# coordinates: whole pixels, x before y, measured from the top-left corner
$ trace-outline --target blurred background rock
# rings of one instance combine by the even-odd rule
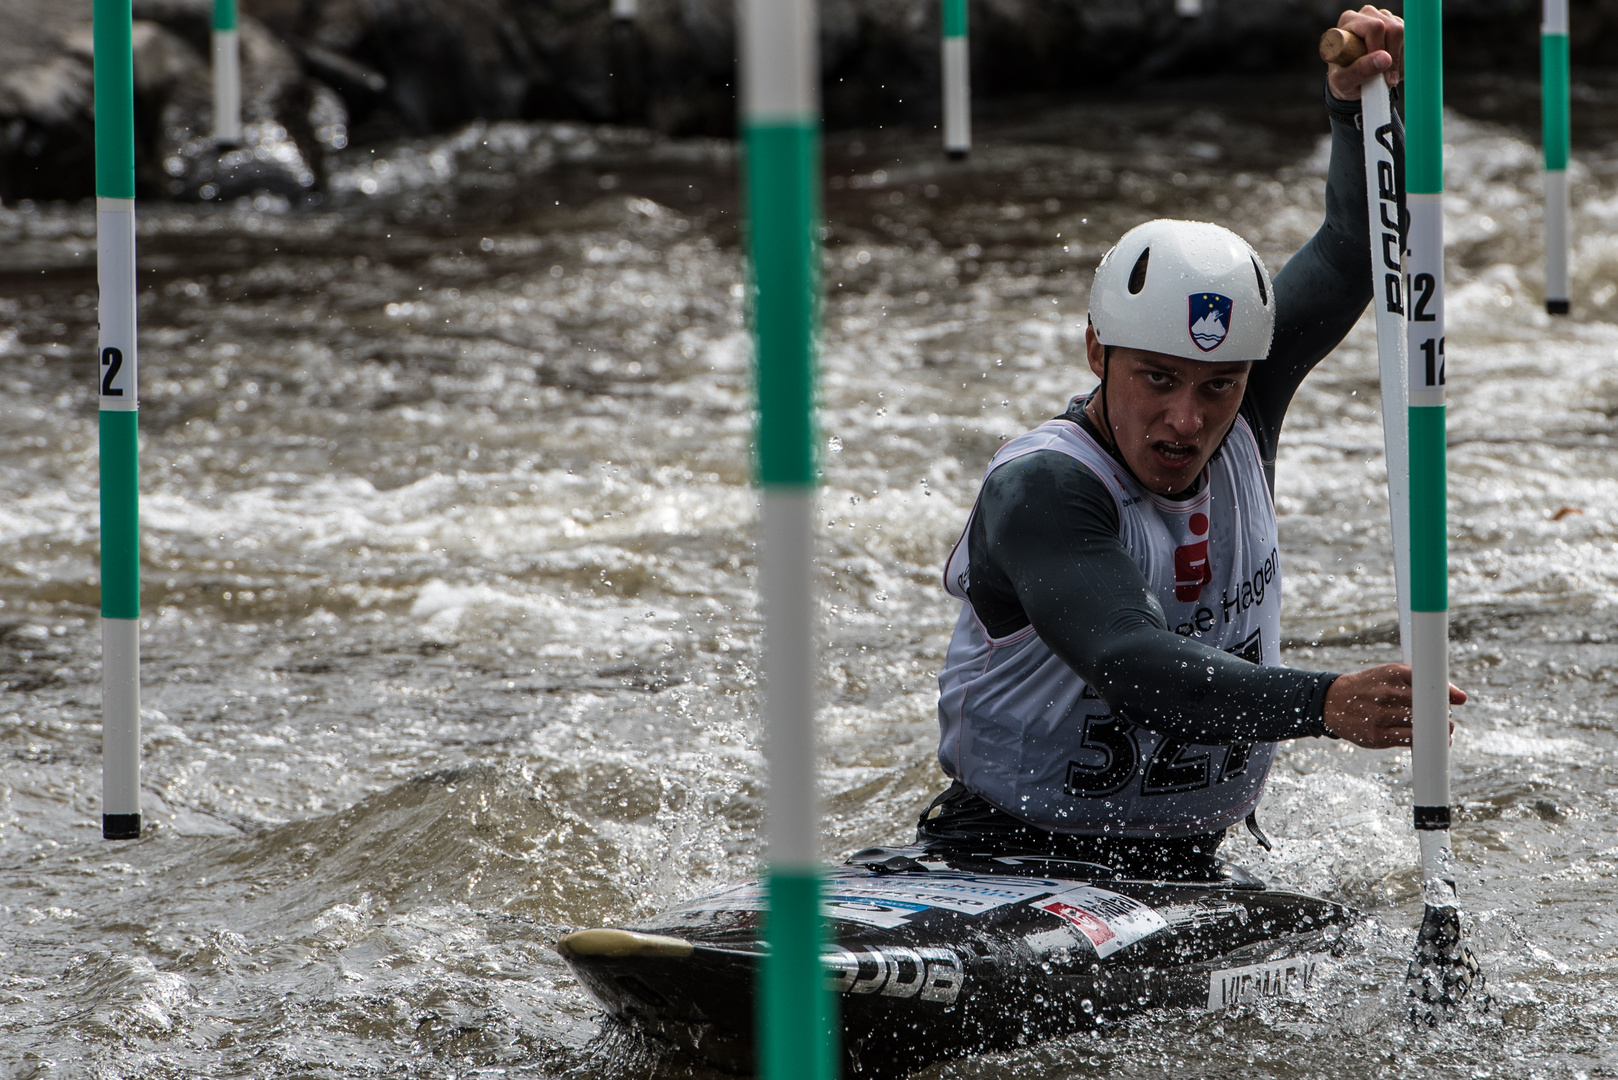
[[[134,0],[139,192],[143,198],[217,199],[264,191],[293,198],[321,191],[323,156],[348,145],[451,128],[471,119],[577,119],[642,124],[669,134],[728,134],[734,126],[733,0],[641,0],[635,23],[613,23],[607,0],[243,0],[241,24],[245,143],[219,152],[210,142],[209,0]],[[1176,19],[1172,0],[972,0],[973,89],[979,101],[1110,87],[1135,88],[1191,77],[1310,70],[1313,42],[1344,6],[1342,0],[1208,0],[1200,19]],[[87,197],[93,190],[92,86],[89,0],[0,0],[0,200]],[[826,121],[832,127],[937,123],[938,5],[934,0],[823,0],[820,6]],[[1495,76],[1523,75],[1522,87],[1536,95],[1538,0],[1451,0],[1445,5],[1449,48],[1471,50]],[[1574,0],[1572,23],[1574,64],[1606,65],[1618,60],[1618,0]]]

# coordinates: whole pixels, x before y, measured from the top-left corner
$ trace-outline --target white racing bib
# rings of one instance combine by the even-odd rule
[[[1115,716],[1083,679],[1052,652],[1030,626],[1002,638],[992,638],[965,601],[940,676],[940,762],[947,773],[1002,810],[1044,829],[1074,833],[1171,838],[1218,831],[1241,820],[1257,805],[1276,744],[1198,745],[1160,736]],[[1257,663],[1278,665],[1282,583],[1275,514],[1256,441],[1241,417],[1205,469],[1199,495],[1182,503],[1147,491],[1075,422],[1058,418],[1008,442],[994,456],[984,478],[1011,460],[1039,451],[1060,451],[1100,478],[1118,504],[1121,542],[1139,567],[1173,631]],[[969,520],[946,565],[945,588],[967,601]]]

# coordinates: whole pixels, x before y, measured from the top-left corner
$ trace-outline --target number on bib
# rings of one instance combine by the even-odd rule
[[[1128,784],[1139,762],[1139,752],[1133,733],[1133,725],[1120,717],[1108,714],[1086,717],[1080,748],[1098,753],[1104,758],[1101,765],[1092,765],[1073,760],[1069,762],[1065,787],[1066,794],[1081,797],[1101,797],[1115,793]]]
[[[1196,790],[1209,786],[1211,757],[1208,748],[1166,738],[1160,744],[1149,761],[1143,776],[1141,789],[1143,796]]]

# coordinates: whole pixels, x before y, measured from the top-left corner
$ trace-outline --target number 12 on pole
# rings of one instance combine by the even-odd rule
[[[1440,218],[1436,223],[1440,264],[1436,273],[1425,270],[1416,273],[1412,265],[1411,292],[1412,303],[1409,336],[1419,351],[1422,368],[1419,379],[1413,374],[1411,388],[1429,391],[1442,388],[1445,384],[1443,321],[1441,285],[1442,269],[1442,235]],[[1412,230],[1414,234],[1416,210],[1412,209]],[[1425,240],[1429,246],[1436,241],[1428,236]],[[1412,250],[1412,264],[1417,259]],[[1425,223],[1430,230],[1433,223]]]

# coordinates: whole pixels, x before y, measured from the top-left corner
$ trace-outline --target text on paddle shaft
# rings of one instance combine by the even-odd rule
[[[1381,232],[1379,244],[1385,285],[1384,302],[1386,311],[1401,316],[1405,314],[1402,285],[1404,278],[1402,259],[1404,230],[1401,225],[1397,199],[1397,188],[1393,161],[1390,157],[1377,160],[1377,181]],[[1390,156],[1394,154],[1392,124],[1386,124],[1378,128],[1375,133],[1376,142],[1385,148]]]

